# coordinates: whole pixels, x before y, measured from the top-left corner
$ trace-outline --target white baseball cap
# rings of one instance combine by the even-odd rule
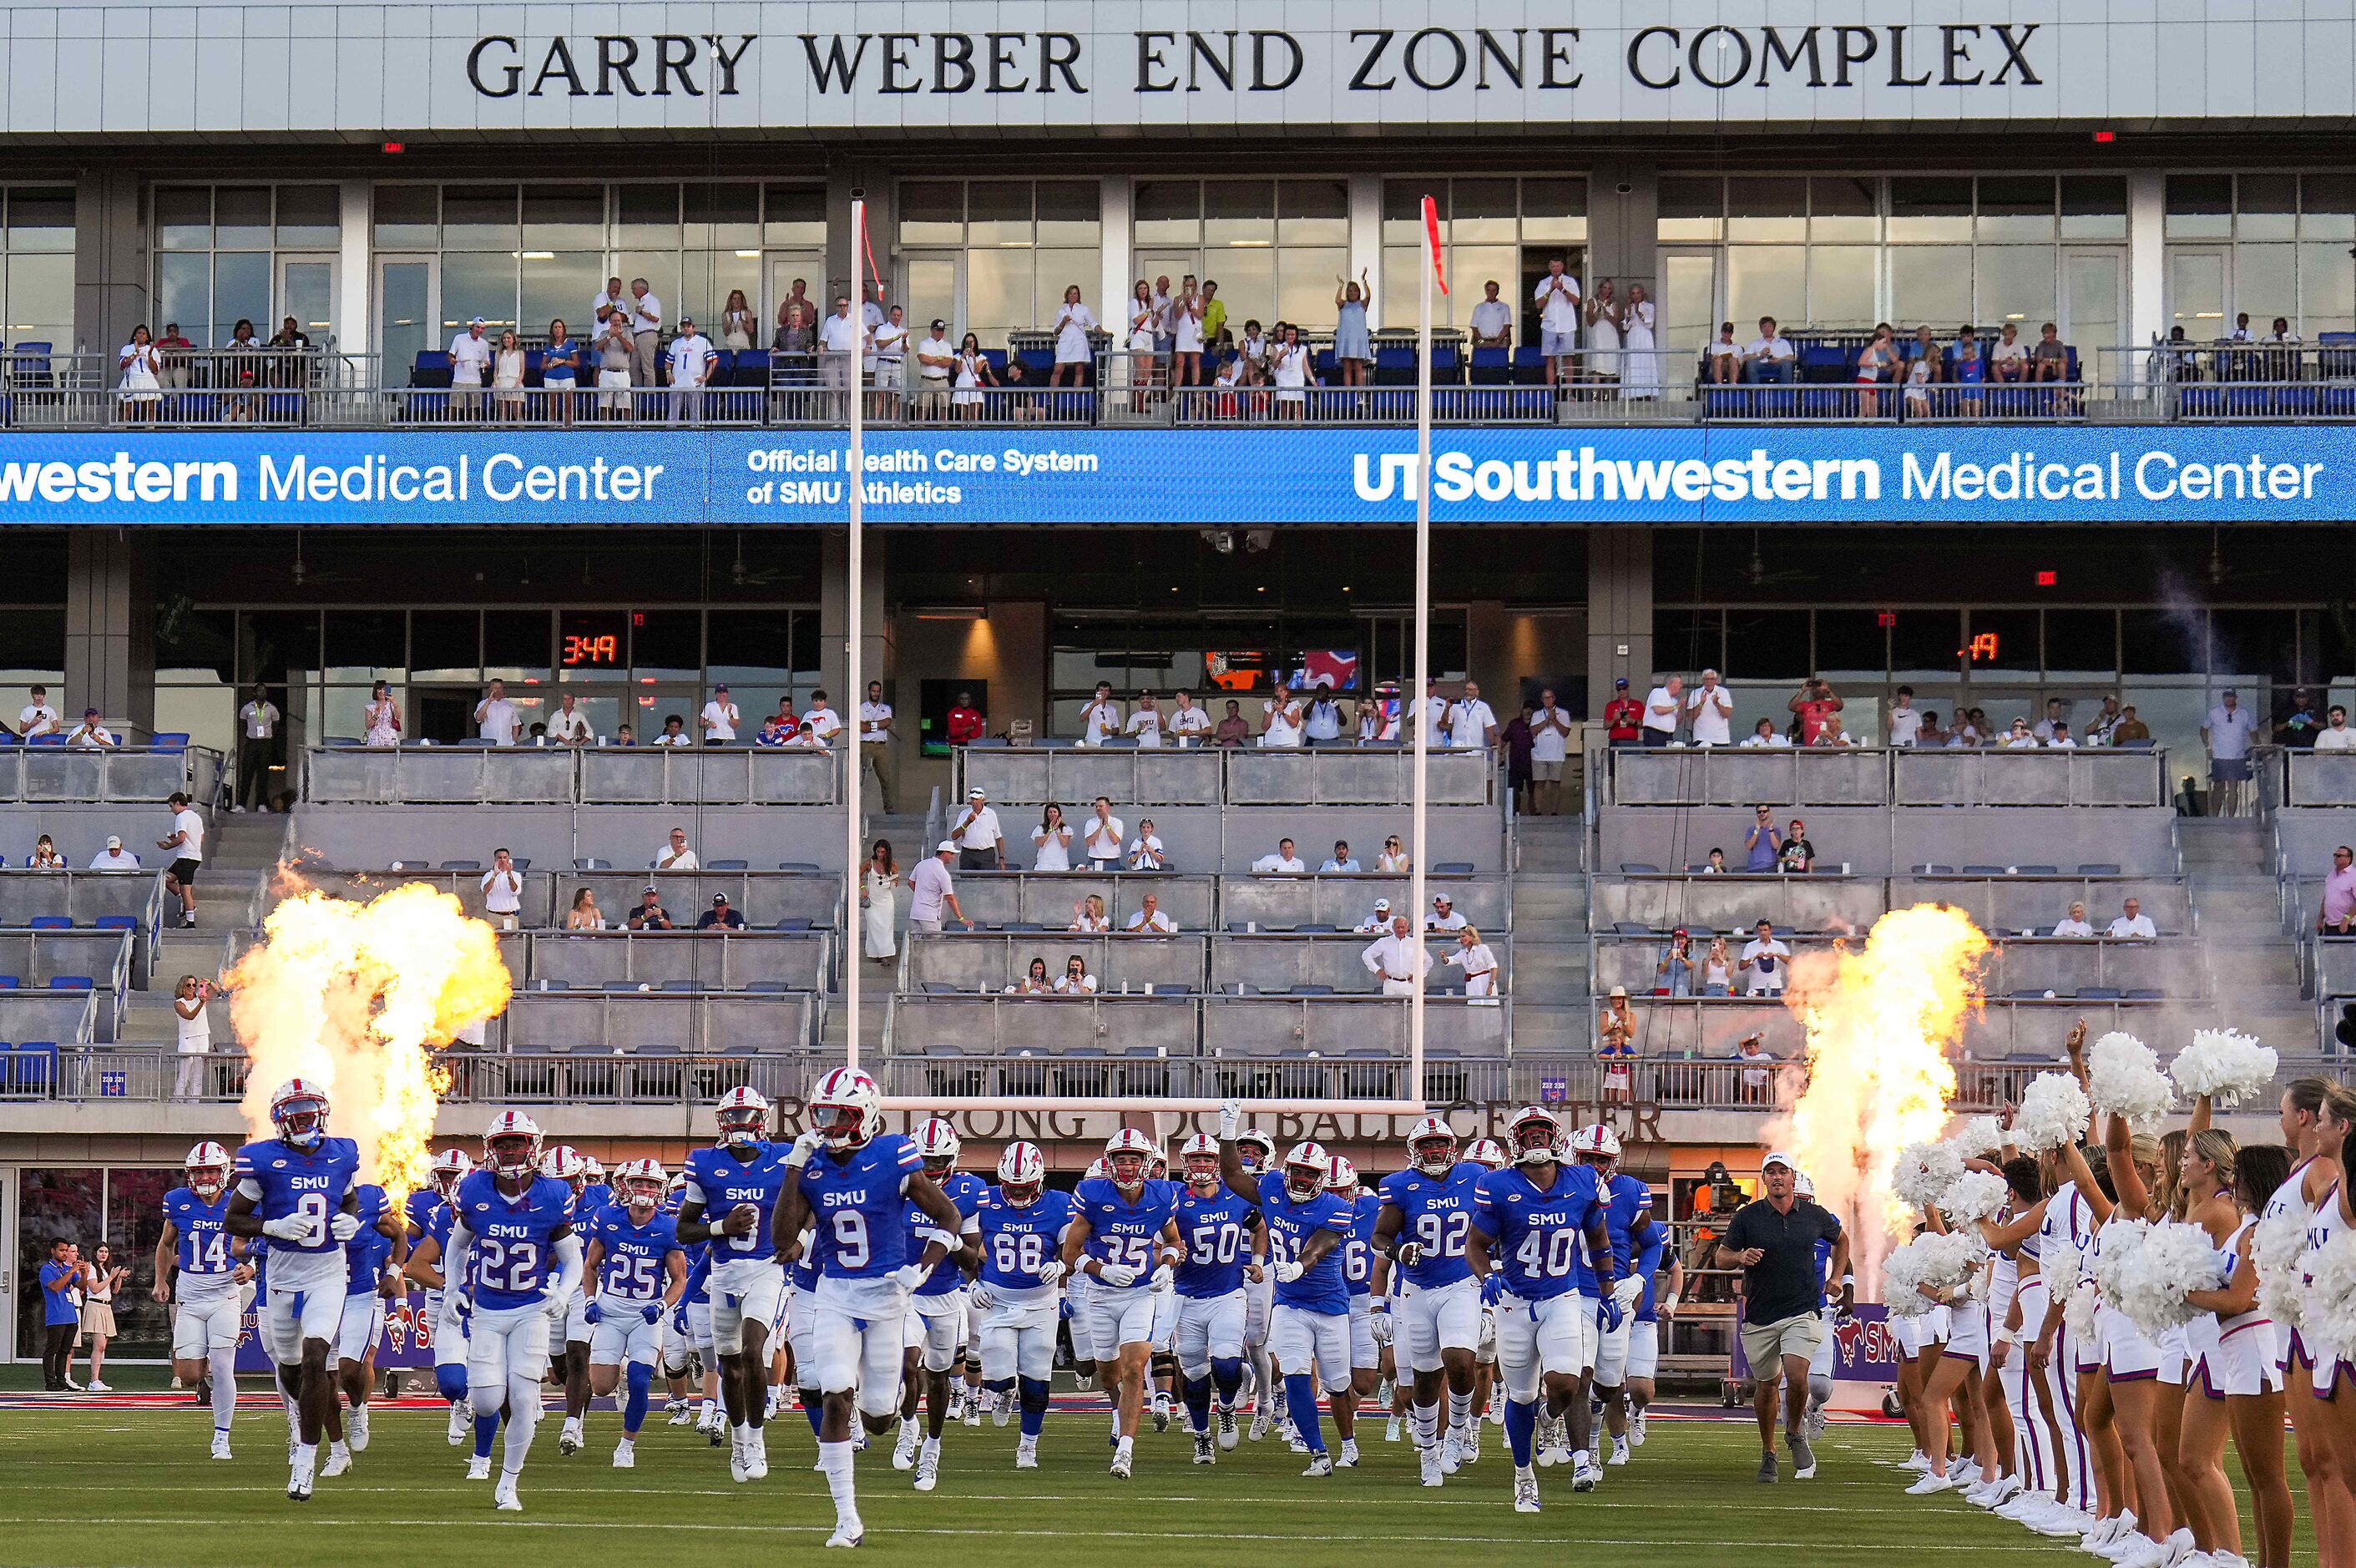
[[[957,852],[958,847],[953,840],[945,840],[940,842],[936,850],[937,854]]]
[[[106,841],[106,846],[109,851],[119,851],[122,846],[122,840],[119,835],[110,835]]]
[[[1799,1170],[1795,1161],[1789,1154],[1782,1151],[1771,1151],[1762,1158],[1762,1175],[1769,1167],[1780,1165],[1796,1176]]]

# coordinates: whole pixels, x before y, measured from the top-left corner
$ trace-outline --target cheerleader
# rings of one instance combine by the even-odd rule
[[[2211,1106],[2204,1096],[2196,1108],[2182,1171],[2190,1222],[2201,1226],[2217,1249],[2223,1286],[2188,1293],[2186,1300],[2201,1313],[2187,1325],[2192,1356],[2182,1414],[2179,1466],[2197,1547],[2214,1555],[2222,1568],[2240,1568],[2246,1562],[2235,1497],[2221,1466],[2229,1428],[2251,1486],[2259,1568],[2287,1568],[2292,1514],[2284,1468],[2284,1400],[2273,1359],[2268,1316],[2257,1303],[2258,1276],[2252,1253],[2256,1214],[2288,1176],[2288,1155],[2276,1145],[2236,1149],[2229,1136],[2205,1125]]]
[[[1982,1397],[1989,1340],[1985,1271],[1944,1294],[1926,1284],[1916,1287],[1946,1316],[1943,1341],[1936,1346],[1920,1396],[1939,1448],[1944,1449],[1948,1410],[1951,1406],[1962,1433],[1964,1476],[1976,1466],[1979,1479],[1965,1492],[1967,1499],[1985,1506],[2008,1499],[2019,1490],[2019,1481],[2000,1469]],[[1944,1475],[1932,1471],[1908,1489],[1911,1496],[1947,1490],[1962,1478],[1952,1466]],[[1948,1233],[1944,1217],[1934,1207],[1925,1212],[1927,1226],[1933,1234]]]
[[[2297,1332],[2292,1337],[2293,1377],[2303,1368],[2309,1397],[2303,1402],[2295,1380],[2288,1394],[2295,1424],[2300,1403],[2308,1405],[2309,1426],[2299,1431],[2302,1467],[2307,1466],[2310,1437],[2316,1439],[2324,1461],[2319,1469],[2309,1469],[2310,1491],[2319,1513],[2325,1494],[2344,1511],[2351,1509],[2350,1487],[2356,1481],[2356,1346],[2328,1344],[2310,1327],[2306,1344]],[[2345,1089],[2333,1085],[2321,1125],[2326,1137],[2338,1139],[2337,1158],[2329,1184],[2317,1197],[2308,1226],[2301,1281],[2311,1285],[2316,1255],[2343,1233],[2356,1230],[2356,1210],[2351,1210],[2346,1171],[2356,1146],[2356,1103]],[[2319,1562],[2324,1568],[2347,1568],[2356,1549],[2356,1532],[2350,1530],[2350,1513],[2342,1511],[2332,1549],[2324,1547],[2319,1523]]]
[[[2270,1326],[2277,1374],[2296,1442],[2296,1455],[2304,1478],[2320,1564],[2344,1568],[2356,1540],[2356,1507],[2328,1441],[2327,1411],[2312,1395],[2309,1379],[2313,1358],[2296,1324],[2276,1316]],[[2305,1077],[2294,1080],[2280,1098],[2279,1118],[2284,1142],[2292,1157],[2292,1167],[2261,1209],[2255,1244],[2266,1230],[2297,1222],[2303,1227],[2322,1198],[2340,1181],[2341,1143],[2356,1124],[2356,1094],[2322,1078]],[[2289,1279],[2266,1283],[2276,1298],[2293,1302],[2301,1279],[2294,1262]],[[2293,1246],[2294,1258],[2306,1250],[2303,1237]]]
[[[1998,1370],[2024,1490],[1991,1510],[2043,1533],[2080,1534],[2089,1522],[2072,1506],[2071,1437],[2062,1401],[2056,1395],[2045,1364],[2032,1367],[2032,1351],[2046,1322],[2049,1305],[2044,1271],[2045,1232],[2056,1196],[2039,1161],[2018,1154],[2008,1144],[2000,1171],[2011,1196],[2006,1210],[1983,1225],[1983,1236],[2000,1257],[2009,1256],[2015,1289],[1997,1323],[1991,1356]],[[2065,1246],[2056,1250],[2059,1257],[2074,1258]]]

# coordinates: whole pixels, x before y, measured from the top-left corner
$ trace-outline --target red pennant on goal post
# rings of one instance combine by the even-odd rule
[[[1422,216],[1430,262],[1438,287],[1443,295],[1450,294],[1445,275],[1435,199],[1429,195],[1422,199]]]
[[[877,267],[872,243],[872,236],[866,221],[863,203],[860,214],[860,242],[864,251],[868,265],[868,276],[870,281],[880,285],[880,271]]]

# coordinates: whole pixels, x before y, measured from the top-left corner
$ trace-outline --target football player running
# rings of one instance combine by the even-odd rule
[[[398,1297],[402,1288],[401,1264],[406,1253],[406,1216],[394,1209],[383,1187],[364,1182],[356,1187],[357,1214],[362,1227],[347,1247],[348,1263],[345,1301],[339,1316],[335,1352],[342,1391],[350,1407],[345,1421],[350,1452],[365,1451],[369,1440],[368,1402],[373,1380],[375,1355],[385,1328],[387,1302]]]
[[[1057,1284],[1066,1273],[1059,1252],[1076,1208],[1071,1194],[1045,1188],[1044,1155],[1033,1143],[1015,1142],[1002,1148],[997,1169],[1000,1185],[985,1193],[977,1209],[981,1269],[969,1292],[969,1305],[977,1319],[984,1387],[994,1394],[993,1421],[1001,1427],[1019,1402],[1020,1435],[1014,1460],[1016,1469],[1037,1468],[1037,1445],[1049,1400],[1058,1321]]]
[[[968,1300],[965,1275],[956,1260],[945,1259],[931,1269],[911,1295],[920,1336],[918,1372],[926,1404],[926,1423],[921,1436],[913,1417],[918,1379],[912,1379],[903,1407],[904,1420],[894,1460],[895,1468],[915,1468],[914,1489],[929,1492],[937,1484],[943,1431],[948,1417],[953,1373],[958,1369],[963,1347]],[[913,1137],[926,1176],[955,1207],[962,1219],[958,1233],[961,1248],[967,1236],[980,1236],[976,1215],[987,1186],[977,1176],[954,1169],[962,1144],[953,1125],[935,1117],[918,1125]],[[919,1232],[933,1224],[927,1212],[913,1204],[908,1216]]]
[[[1254,1416],[1248,1433],[1252,1441],[1260,1441],[1284,1416],[1284,1391],[1274,1374],[1269,1352],[1269,1337],[1275,1282],[1265,1268],[1264,1234],[1260,1251],[1255,1253],[1255,1262],[1262,1264],[1257,1275],[1246,1271],[1245,1361],[1253,1380]],[[1247,1172],[1256,1176],[1273,1168],[1277,1150],[1272,1137],[1256,1129],[1246,1129],[1236,1140],[1237,1156]]]
[[[345,1298],[346,1243],[362,1229],[357,1211],[359,1154],[355,1141],[327,1136],[329,1104],[324,1090],[298,1077],[282,1085],[272,1097],[270,1113],[276,1136],[243,1144],[234,1159],[235,1184],[224,1224],[229,1235],[271,1241],[266,1293],[258,1313],[261,1338],[277,1369],[282,1390],[294,1402],[297,1421],[290,1461],[289,1498],[306,1502],[313,1493],[321,1434],[331,1434],[330,1476],[348,1466],[328,1363]]]
[[[1475,1410],[1491,1423],[1503,1427],[1505,1391],[1496,1375],[1496,1336],[1494,1309],[1484,1293],[1474,1353]],[[1466,1146],[1463,1157],[1484,1171],[1505,1170],[1511,1163],[1503,1145],[1494,1139],[1482,1138]],[[1475,1462],[1479,1452],[1479,1419],[1467,1429],[1464,1463]]]
[[[586,1317],[589,1277],[585,1265],[583,1279],[575,1290],[554,1345],[552,1369],[564,1393],[564,1418],[559,1438],[559,1453],[568,1457],[583,1446],[583,1424],[590,1398],[588,1369],[592,1336],[591,1321]],[[562,1182],[569,1192],[576,1235],[586,1244],[589,1220],[610,1196],[609,1188],[594,1205],[586,1195],[589,1185],[589,1162],[568,1144],[549,1147],[541,1157],[539,1175]]]
[[[451,1268],[449,1240],[455,1217],[454,1203],[458,1183],[475,1168],[471,1157],[455,1147],[436,1156],[432,1174],[433,1202],[420,1207],[413,1193],[407,1209],[416,1234],[411,1237],[403,1274],[424,1288],[425,1322],[430,1326],[437,1391],[449,1406],[447,1442],[454,1447],[468,1442],[473,1431],[473,1412],[468,1402],[468,1345],[460,1292],[447,1283]]]
[[[1185,1255],[1173,1279],[1178,1305],[1174,1343],[1196,1465],[1215,1464],[1217,1449],[1233,1450],[1238,1439],[1235,1411],[1243,1378],[1248,1284],[1265,1278],[1266,1230],[1254,1204],[1228,1188],[1221,1179],[1219,1140],[1199,1133],[1187,1139],[1180,1153],[1185,1186],[1174,1216]]]
[[[1408,1134],[1409,1166],[1383,1179],[1373,1245],[1378,1256],[1399,1272],[1398,1299],[1388,1325],[1375,1331],[1390,1338],[1412,1380],[1408,1429],[1419,1452],[1422,1485],[1439,1487],[1475,1446],[1475,1354],[1482,1332],[1481,1293],[1467,1259],[1467,1242],[1483,1165],[1459,1158],[1456,1135],[1443,1120],[1427,1115]],[[1443,1436],[1440,1408],[1443,1384],[1449,1400]]]
[[[659,1212],[669,1185],[665,1168],[648,1157],[623,1163],[616,1175],[618,1198],[588,1217],[584,1272],[594,1290],[584,1311],[592,1332],[587,1379],[594,1397],[610,1396],[626,1380],[626,1394],[622,1404],[622,1434],[611,1462],[616,1468],[634,1468],[634,1444],[645,1419],[660,1348],[660,1325],[686,1292],[687,1264],[672,1218]]]
[[[767,1474],[765,1434],[769,1326],[783,1306],[784,1268],[776,1254],[772,1221],[789,1182],[788,1147],[766,1141],[769,1104],[757,1091],[741,1085],[722,1097],[715,1110],[719,1144],[691,1152],[687,1165],[688,1184],[675,1230],[682,1244],[709,1243],[710,1317],[721,1392],[730,1433],[732,1479],[743,1484]]]
[[[231,1459],[230,1437],[236,1401],[235,1351],[241,1326],[241,1286],[252,1279],[254,1271],[231,1254],[227,1222],[231,1155],[221,1144],[207,1141],[191,1148],[184,1163],[185,1184],[167,1192],[163,1199],[164,1223],[155,1249],[154,1300],[168,1305],[177,1288],[180,1306],[172,1325],[174,1370],[186,1387],[201,1390],[209,1402],[213,1418],[212,1459]]]
[[[1172,1282],[1183,1250],[1175,1219],[1179,1193],[1174,1183],[1151,1179],[1148,1167],[1155,1151],[1151,1140],[1136,1128],[1123,1128],[1108,1140],[1104,1153],[1112,1175],[1083,1180],[1075,1191],[1076,1216],[1066,1234],[1063,1259],[1067,1270],[1089,1279],[1085,1326],[1076,1318],[1076,1341],[1084,1326],[1115,1409],[1112,1475],[1127,1480],[1132,1474],[1134,1436],[1146,1399],[1158,1287]]]
[[[1380,1385],[1380,1354],[1374,1329],[1373,1239],[1381,1203],[1374,1192],[1362,1187],[1353,1162],[1335,1155],[1330,1161],[1327,1191],[1352,1207],[1352,1225],[1342,1249],[1343,1273],[1348,1305],[1352,1411],[1336,1467],[1353,1467],[1359,1462],[1354,1425],[1358,1410],[1368,1408]],[[1342,1424],[1341,1413],[1336,1411],[1337,1427]]]
[[[518,1482],[542,1412],[541,1391],[552,1336],[562,1330],[582,1273],[584,1250],[572,1228],[572,1191],[565,1182],[539,1174],[542,1135],[531,1118],[509,1111],[495,1118],[485,1133],[483,1164],[458,1183],[449,1255],[462,1262],[454,1278],[469,1346],[469,1402],[475,1412],[476,1445],[467,1478],[487,1478],[491,1438],[503,1412],[507,1423],[494,1505],[502,1511],[521,1511]]]
[[[1644,1182],[1616,1169],[1622,1145],[1615,1131],[1606,1123],[1594,1123],[1580,1129],[1571,1138],[1576,1161],[1597,1170],[1606,1203],[1606,1219],[1616,1275],[1638,1281],[1635,1301],[1625,1308],[1612,1296],[1599,1297],[1597,1350],[1590,1381],[1604,1403],[1608,1442],[1607,1466],[1625,1466],[1630,1458],[1629,1408],[1626,1385],[1637,1307],[1642,1305],[1649,1276],[1639,1269],[1638,1262],[1650,1243],[1656,1255],[1658,1249],[1651,1191]]]

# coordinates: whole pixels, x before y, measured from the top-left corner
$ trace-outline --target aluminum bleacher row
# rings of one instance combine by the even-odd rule
[[[2319,1007],[2321,1034],[2345,1049],[2356,1049],[2356,1020],[2347,1010],[2356,995],[2356,939],[2318,930],[2325,875],[2332,869],[2334,849],[2342,844],[2356,845],[2356,757],[2347,753],[2262,746],[2252,753],[2257,800],[2268,837],[2267,856],[2276,879],[2276,896],[2283,929],[2297,941],[2303,989]]]

